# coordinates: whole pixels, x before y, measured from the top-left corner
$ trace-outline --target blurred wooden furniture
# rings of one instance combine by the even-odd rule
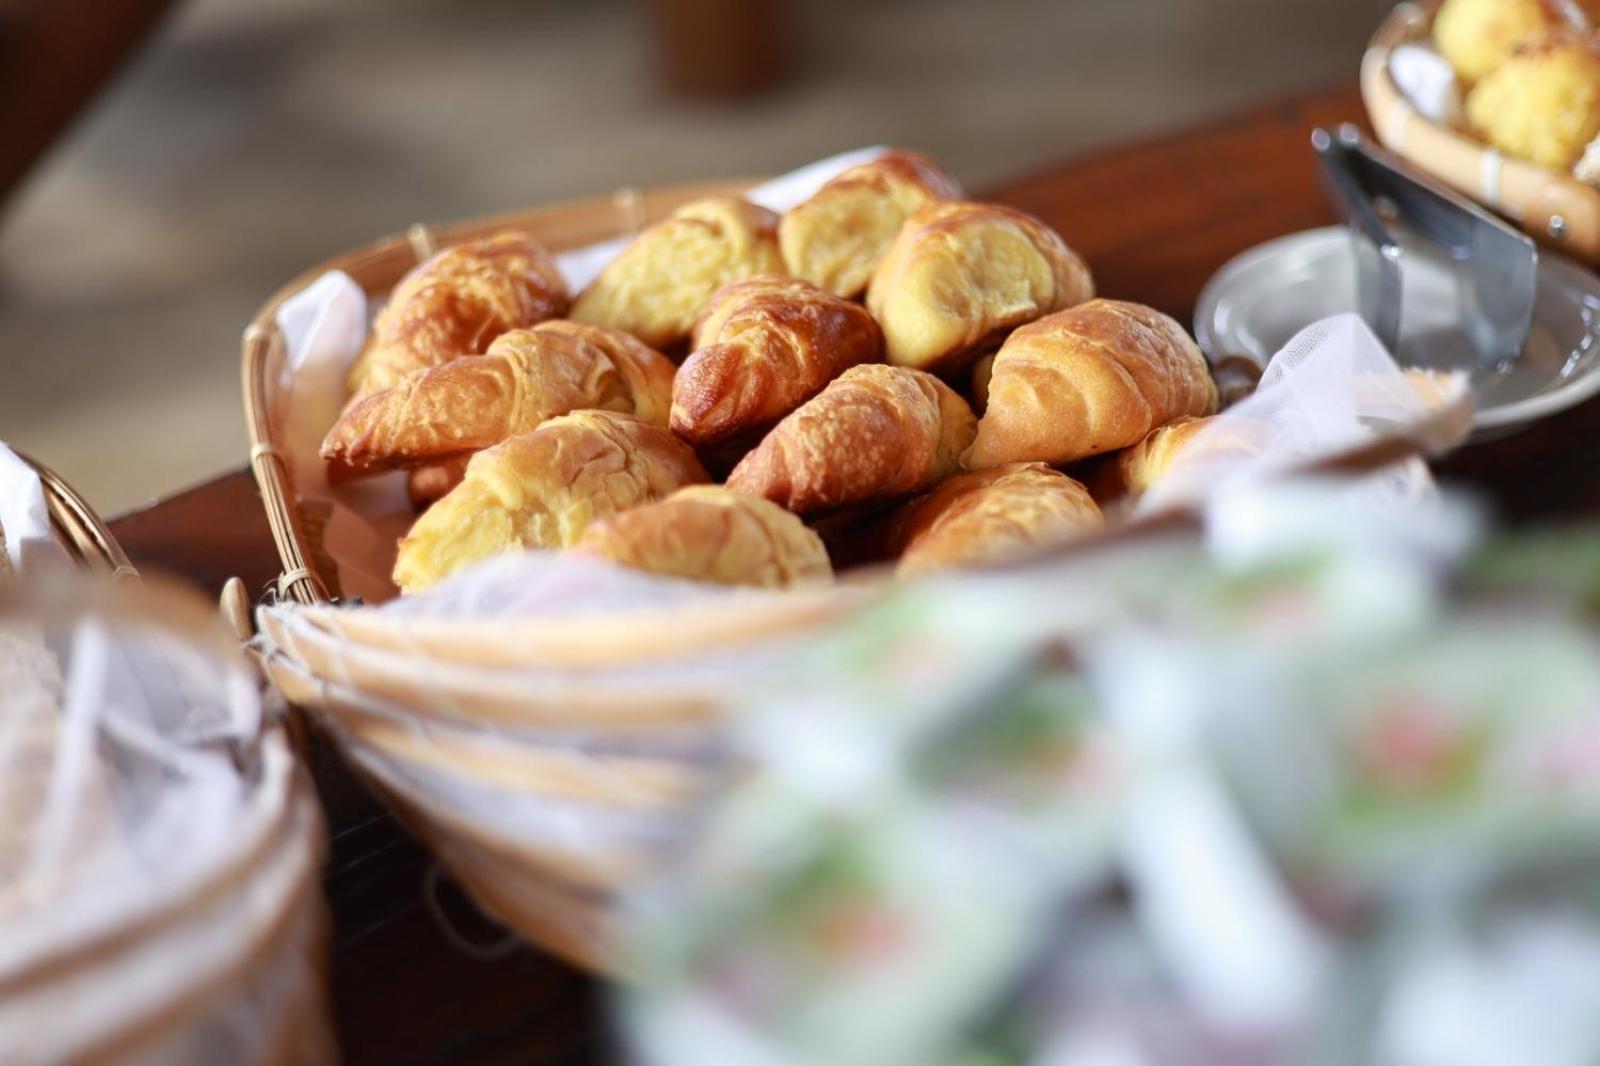
[[[146,37],[174,0],[0,0],[0,149],[0,205],[38,159]]]
[[[430,865],[425,853],[360,787],[326,749],[317,751],[314,769],[334,838],[326,886],[335,921],[333,980],[336,1016],[349,1063],[588,1062],[608,1058],[603,1003],[594,982],[533,949],[461,951],[441,932],[423,898]],[[1036,213],[1057,227],[1093,264],[1101,292],[1150,303],[1188,322],[1200,287],[1228,257],[1269,238],[1334,221],[1321,195],[1307,141],[1311,127],[1360,119],[1361,102],[1353,85],[1272,102],[1196,128],[1047,168],[981,193]],[[250,474],[244,468],[116,520],[112,528],[138,567],[179,573],[215,596],[227,576],[240,575],[252,591],[265,590],[277,573],[277,557]],[[1600,517],[1600,405],[1598,399],[1509,439],[1466,449],[1446,463],[1442,476],[1482,491],[1511,522]],[[437,902],[462,935],[495,946],[499,938],[446,885]]]

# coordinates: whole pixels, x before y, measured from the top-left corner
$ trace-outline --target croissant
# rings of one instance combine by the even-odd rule
[[[783,214],[778,231],[781,252],[788,271],[840,297],[853,298],[859,296],[908,215],[928,203],[960,197],[960,187],[927,156],[896,149],[866,163],[850,167],[823,185],[812,197]]]
[[[481,449],[532,429],[549,418],[576,410],[591,409],[619,411],[665,426],[670,408],[675,367],[667,358],[620,331],[558,319],[500,335],[482,356],[464,357],[408,376],[394,387],[352,402],[325,437],[321,452],[324,458],[353,469],[413,466]]]
[[[1202,432],[1218,424],[1214,416],[1183,418],[1153,430],[1140,441],[1114,457],[1117,480],[1123,492],[1136,494],[1148,491],[1166,476],[1181,459],[1188,463],[1220,456],[1249,457],[1259,454],[1270,436],[1261,430],[1258,424],[1234,424],[1232,429],[1215,429],[1201,437]]]
[[[936,377],[923,372],[877,364],[852,367],[782,421],[734,469],[726,481],[729,488],[765,498],[801,515],[917,493],[959,468],[959,456],[973,439],[976,421],[965,401]]]
[[[1169,317],[1143,305],[1098,299],[1015,330],[997,353],[989,386],[987,407],[974,443],[964,460],[969,467],[988,467],[1017,461],[1070,462],[1135,444],[1151,430],[1186,415],[1208,415],[1216,410],[1217,394],[1203,355],[1182,328]]]
[[[671,428],[696,447],[706,447],[764,431],[812,397],[847,368],[881,357],[882,335],[875,321],[861,305],[841,299],[799,279],[764,276],[732,283],[718,291],[694,334],[696,349],[682,365],[672,389]]]
[[[1103,525],[1102,514],[1083,484],[1041,463],[1021,463],[958,474],[941,482],[934,490],[902,506],[889,518],[889,546],[901,555],[896,571],[900,576],[1004,561],[1018,558]]]
[[[830,579],[832,571],[823,542],[798,517],[771,502],[712,484],[683,488],[663,500],[638,507],[592,523],[579,540],[575,548],[641,570],[721,584],[778,587]]]
[[[390,387],[410,373],[465,355],[481,354],[499,334],[564,314],[570,301],[566,285],[551,255],[538,243],[522,233],[508,232],[444,249],[410,271],[393,290],[387,304],[377,316],[366,347],[351,372],[348,384],[353,394],[362,395]]]
[[[419,517],[400,543],[392,578],[403,592],[414,592],[479,561],[503,553],[534,548],[560,548],[572,545],[592,521],[640,504],[663,498],[684,485],[706,481],[706,475],[690,449],[666,429],[630,415],[600,411],[580,411],[547,420],[536,429],[479,452],[469,461],[463,481]]]
[[[645,230],[614,259],[576,300],[571,313],[573,319],[605,325],[628,332],[654,348],[667,348],[687,338],[709,299],[718,288],[730,281],[759,274],[782,274],[783,266],[776,235],[777,217],[773,212],[737,197],[716,197],[694,201],[676,209],[668,219]]]
[[[884,330],[889,363],[928,370],[953,368],[1014,327],[1048,313],[1086,301],[1095,294],[1087,264],[1051,229],[1033,216],[999,205],[955,201],[930,204],[911,214],[873,274],[865,302]]]

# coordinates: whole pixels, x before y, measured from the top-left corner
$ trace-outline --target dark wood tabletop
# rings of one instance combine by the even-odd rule
[[[332,999],[343,1049],[350,1063],[524,1063],[601,1061],[607,1050],[603,996],[595,982],[533,948],[466,952],[441,930],[423,897],[431,863],[427,855],[323,747],[312,770],[327,810],[332,844],[326,886],[333,922]],[[1208,124],[1055,165],[982,193],[1033,212],[1055,227],[1090,261],[1102,294],[1145,302],[1188,322],[1202,285],[1227,258],[1268,239],[1333,221],[1319,190],[1307,138],[1312,127],[1360,119],[1362,108],[1353,86],[1273,101]],[[280,568],[253,482],[243,468],[116,519],[112,528],[138,567],[179,575],[215,597],[227,577],[240,576],[251,590],[264,590]],[[1508,522],[1563,520],[1600,514],[1600,400],[1595,400],[1506,440],[1466,448],[1441,464],[1441,478],[1479,490]],[[456,936],[481,945],[499,945],[503,937],[446,882],[437,894]]]

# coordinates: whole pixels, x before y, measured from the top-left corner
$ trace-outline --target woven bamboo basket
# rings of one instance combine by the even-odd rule
[[[324,835],[317,801],[283,730],[266,718],[254,740],[234,752],[243,782],[238,816],[217,852],[152,886],[110,921],[102,914],[82,920],[68,936],[56,935],[22,954],[8,953],[0,964],[0,1013],[25,1020],[19,1062],[48,1047],[76,1062],[205,1062],[229,1048],[229,1061],[274,1064],[332,1062],[336,1055],[326,1007],[326,922],[320,879]],[[152,627],[191,650],[228,662],[239,659],[238,649],[219,628],[214,614],[190,591],[158,581],[127,588],[79,588],[21,581],[0,595],[0,614],[42,623],[83,613],[110,627]],[[0,780],[0,793],[9,803],[37,800],[41,778],[12,775]],[[50,738],[40,738],[39,770],[50,764]],[[189,944],[181,966],[174,966],[174,954]],[[159,974],[159,995],[146,983]]]
[[[325,515],[297,500],[284,429],[289,401],[283,387],[286,346],[276,319],[284,302],[330,270],[343,270],[372,297],[381,299],[403,274],[440,247],[516,227],[558,252],[637,232],[691,198],[745,191],[753,181],[726,181],[622,193],[439,228],[421,226],[319,264],[289,283],[261,308],[243,335],[243,383],[254,470],[283,567],[275,595],[300,609],[258,612],[260,666],[291,702],[309,710],[346,756],[484,909],[522,936],[584,966],[605,970],[615,966],[609,919],[613,898],[651,866],[651,834],[682,819],[714,776],[703,752],[656,743],[667,733],[714,733],[724,707],[718,692],[691,684],[654,687],[645,698],[614,685],[614,678],[703,648],[821,627],[873,594],[873,575],[823,594],[795,593],[739,613],[670,609],[602,619],[409,621],[401,628],[337,606],[338,571],[321,544]],[[559,821],[567,816],[594,830],[580,839],[551,839],[486,824],[456,792],[509,807],[531,802]],[[1427,449],[1416,441],[1383,440],[1336,460],[1334,469],[1361,470]],[[1080,541],[1062,551],[1097,551],[1108,541],[1192,526],[1185,516],[1171,516]],[[533,689],[503,672],[548,670],[574,680]],[[559,737],[575,727],[590,731],[593,744],[568,747]],[[1466,413],[1454,405],[1438,417],[1465,423]]]
[[[1400,3],[1374,34],[1362,61],[1360,83],[1362,96],[1371,123],[1383,145],[1425,172],[1510,219],[1536,239],[1593,265],[1600,264],[1600,191],[1570,175],[1509,158],[1461,130],[1437,123],[1419,113],[1401,92],[1390,71],[1390,57],[1397,46],[1429,41],[1437,3]]]

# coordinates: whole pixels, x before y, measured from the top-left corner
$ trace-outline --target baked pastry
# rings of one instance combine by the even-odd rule
[[[407,494],[414,508],[420,512],[455,488],[464,478],[470,455],[462,455],[409,470],[407,476]]]
[[[849,369],[781,422],[734,469],[726,481],[729,488],[766,498],[799,514],[810,514],[855,504],[892,499],[922,491],[959,468],[959,457],[974,437],[976,421],[964,399],[935,377],[924,372],[870,363]]]
[[[883,335],[869,313],[858,304],[836,297],[801,279],[763,276],[731,283],[718,291],[694,333],[695,350],[680,368],[672,388],[670,428],[696,447],[708,447],[763,432],[816,394],[848,367],[880,359]]]
[[[951,370],[1012,328],[1048,313],[1084,302],[1095,294],[1088,266],[1054,231],[1033,216],[1003,206],[960,201],[933,203],[914,212],[906,221],[871,278],[865,302],[884,330],[888,361],[896,365],[931,370]]]
[[[1518,46],[1551,32],[1567,28],[1582,28],[1600,13],[1600,3],[1595,0],[1444,0],[1433,20],[1433,41],[1463,81],[1472,82],[1488,75],[1511,55]]]
[[[547,419],[576,410],[597,409],[626,413],[665,426],[670,408],[675,368],[667,358],[622,332],[595,325],[559,320],[501,334],[482,356],[463,357],[408,376],[393,387],[351,403],[326,436],[320,452],[325,459],[355,470],[419,465],[478,450],[533,429]]]
[[[1600,131],[1600,35],[1568,32],[1548,35],[1526,45],[1484,77],[1466,97],[1467,119],[1491,145],[1508,155],[1563,172],[1571,169]]]
[[[706,475],[690,449],[666,429],[630,415],[600,411],[580,411],[547,420],[536,429],[479,452],[469,461],[463,481],[419,517],[400,543],[392,578],[403,592],[414,592],[481,560],[511,551],[570,547],[593,520],[664,497],[683,486],[706,481]]]
[[[997,353],[988,392],[988,404],[965,464],[975,469],[1022,461],[1067,463],[1135,444],[1151,430],[1183,416],[1214,413],[1218,397],[1202,353],[1177,322],[1156,310],[1135,303],[1098,299],[1015,330]]]
[[[508,232],[444,249],[410,271],[394,288],[387,304],[376,317],[366,347],[351,372],[348,383],[352,394],[362,395],[390,387],[408,374],[466,355],[482,354],[501,333],[565,314],[570,300],[566,285],[551,255],[537,242],[522,233]]]
[[[660,501],[637,507],[592,523],[577,542],[576,549],[640,570],[721,584],[778,587],[830,579],[833,570],[821,539],[792,513],[768,501],[712,484],[687,487]]]
[[[909,214],[928,203],[960,197],[960,186],[925,155],[896,149],[874,160],[851,167],[829,180],[810,198],[783,214],[778,231],[781,252],[789,273],[809,281],[838,296],[852,298],[862,294],[874,270]]]
[[[577,299],[570,317],[627,331],[654,348],[667,348],[686,339],[714,292],[728,282],[753,275],[784,273],[776,235],[778,217],[773,212],[738,197],[715,197],[694,201],[675,210],[668,219],[647,229],[623,249]]]
[[[900,576],[1011,560],[1037,552],[1041,548],[1098,528],[1103,524],[1102,514],[1083,484],[1041,463],[1021,463],[958,474],[941,482],[934,490],[900,507],[890,518],[889,546],[901,555],[896,571]]]

